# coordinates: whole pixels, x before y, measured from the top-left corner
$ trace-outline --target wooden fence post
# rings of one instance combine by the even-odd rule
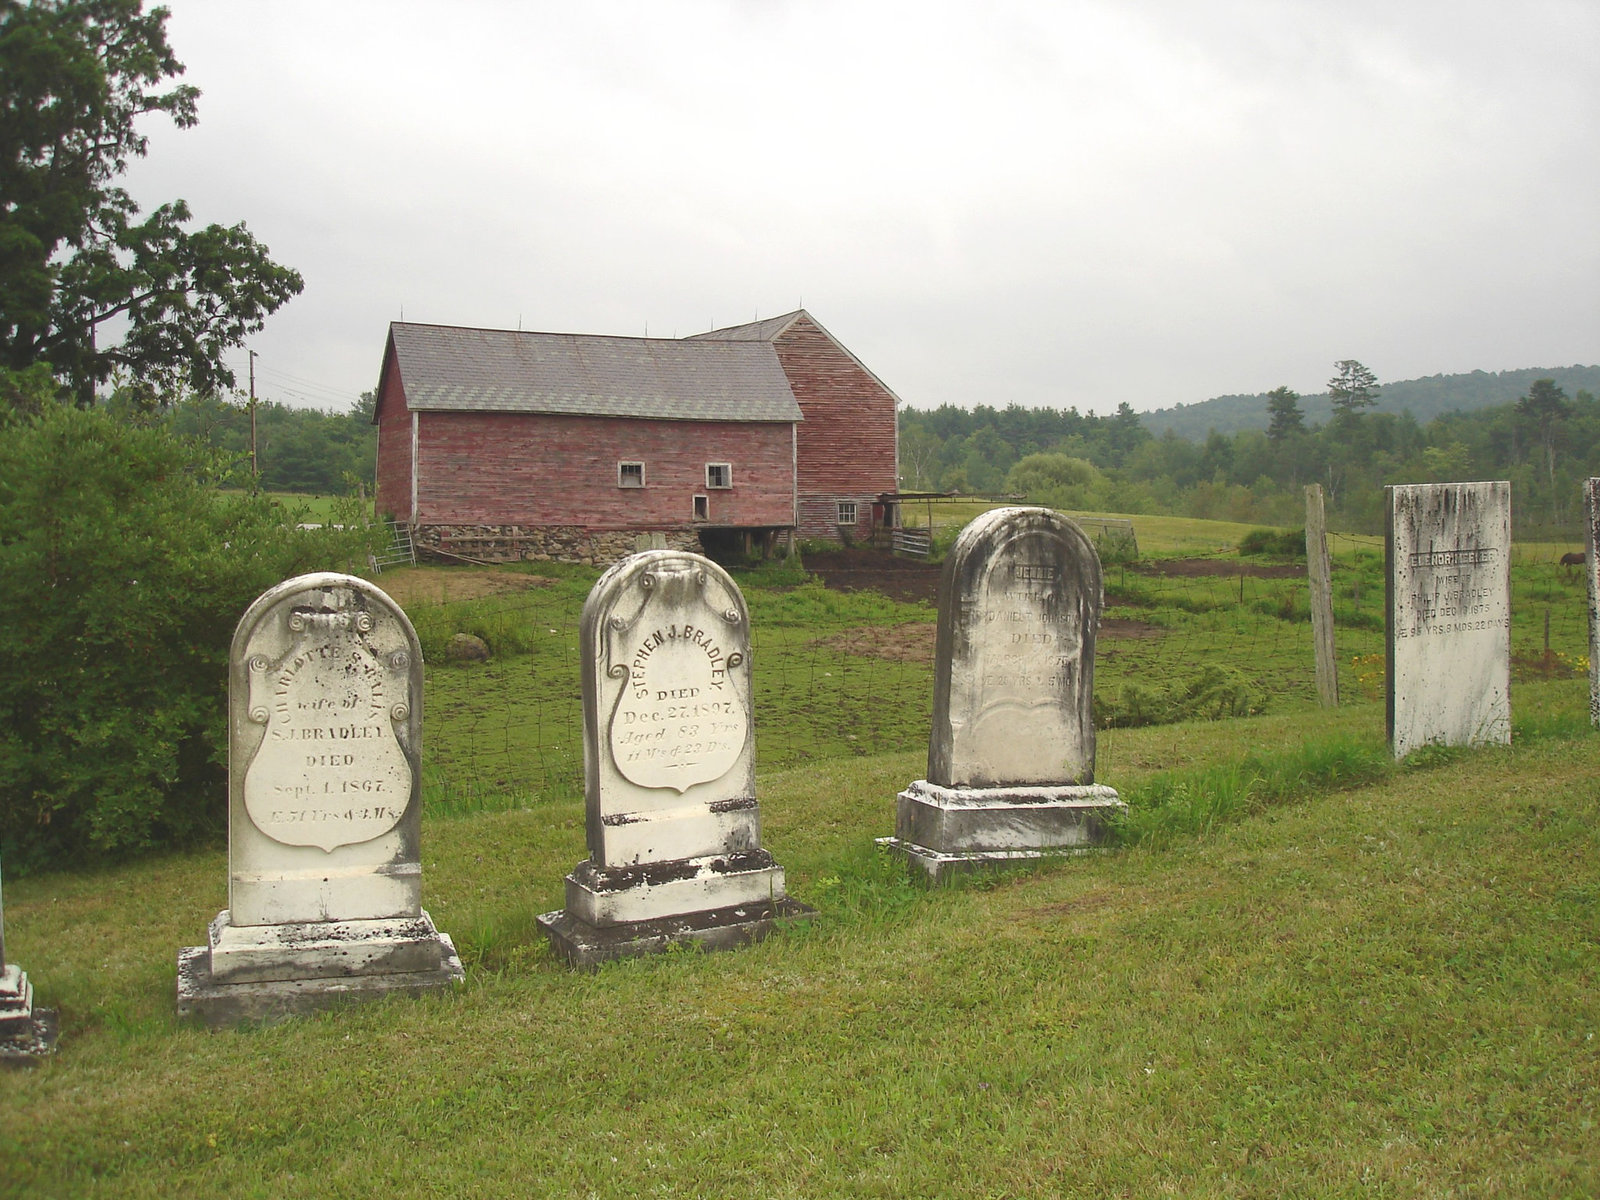
[[[1585,569],[1589,611],[1589,660],[1591,724],[1600,729],[1600,478],[1590,477],[1584,484],[1583,491],[1585,518]]]
[[[1315,652],[1316,683],[1320,702],[1324,707],[1338,707],[1337,661],[1335,651],[1331,585],[1331,564],[1327,543],[1323,495],[1320,483],[1306,486],[1306,539],[1311,617]]]

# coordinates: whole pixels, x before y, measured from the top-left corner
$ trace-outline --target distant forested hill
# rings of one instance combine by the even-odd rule
[[[1551,378],[1571,397],[1581,390],[1600,395],[1600,365],[1563,367],[1431,376],[1423,379],[1380,383],[1381,394],[1374,412],[1398,414],[1407,410],[1420,425],[1448,412],[1468,412],[1515,403],[1536,379]],[[1141,414],[1142,424],[1158,437],[1170,429],[1181,438],[1202,442],[1212,430],[1227,435],[1248,430],[1265,430],[1268,425],[1267,394],[1231,395]],[[1326,394],[1305,395],[1300,402],[1307,426],[1327,424],[1333,412]]]

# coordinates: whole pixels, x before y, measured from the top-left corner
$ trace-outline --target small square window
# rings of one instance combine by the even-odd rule
[[[706,467],[706,485],[708,489],[726,489],[731,488],[731,464],[725,463],[708,463]]]
[[[837,523],[842,526],[854,526],[857,522],[857,505],[855,501],[841,500],[837,502]]]
[[[644,484],[644,463],[624,461],[618,463],[618,486],[626,488],[642,488]]]
[[[708,497],[704,495],[693,495],[693,520],[704,521],[709,519],[709,512]]]

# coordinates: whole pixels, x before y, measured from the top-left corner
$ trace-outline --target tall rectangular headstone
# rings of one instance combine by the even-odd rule
[[[53,1051],[56,1043],[57,1027],[55,1011],[35,1006],[32,985],[26,973],[15,964],[7,961],[5,953],[3,903],[0,903],[0,1062],[28,1062]]]
[[[1387,487],[1387,721],[1389,738],[1396,760],[1425,745],[1509,744],[1510,738],[1510,560],[1511,538],[1510,483],[1500,482],[1406,485]]]
[[[723,570],[700,555],[656,549],[635,555],[616,565],[595,584],[582,613],[580,634],[585,731],[587,858],[566,879],[566,908],[537,918],[556,952],[573,965],[589,967],[609,959],[654,952],[684,941],[720,949],[762,937],[780,921],[812,911],[785,895],[784,871],[761,845],[755,785],[748,612],[739,589]]]
[[[950,870],[1011,864],[1085,848],[1103,839],[1107,817],[1125,808],[1113,789],[1094,783],[1095,745],[1092,704],[1094,650],[1102,599],[1101,568],[1094,546],[1074,522],[1048,508],[1010,507],[989,511],[964,528],[947,558],[941,580],[935,666],[935,694],[927,773],[898,796],[895,837],[880,840],[937,880]]]
[[[303,575],[273,587],[249,607],[236,629],[229,660],[229,906],[211,923],[207,946],[185,948],[179,955],[178,1015],[218,1026],[312,1010],[352,997],[437,989],[464,978],[454,947],[421,907],[420,808],[422,657],[415,632],[402,610],[377,586],[347,574]]]
[[[1583,490],[1585,519],[1584,565],[1587,588],[1589,616],[1589,670],[1591,693],[1590,700],[1591,724],[1600,729],[1600,477],[1586,479]]]

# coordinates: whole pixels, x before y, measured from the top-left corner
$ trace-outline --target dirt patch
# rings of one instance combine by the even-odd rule
[[[864,627],[847,630],[824,639],[819,639],[812,644],[855,656],[871,656],[892,661],[925,663],[933,660],[936,628],[930,622],[887,627]]]
[[[893,599],[908,602],[924,601],[936,603],[941,566],[865,548],[807,553],[804,559],[805,569],[819,578],[828,589],[843,591],[874,590]]]
[[[433,568],[401,568],[384,574],[375,582],[401,606],[479,599],[488,596],[527,591],[547,586],[554,581],[543,577],[485,569]]]
[[[1019,911],[1011,919],[1015,921],[1028,920],[1054,919],[1080,913],[1091,912],[1105,908],[1113,903],[1116,898],[1110,891],[1092,891],[1066,901]]]
[[[1236,577],[1243,575],[1255,578],[1300,578],[1306,575],[1306,566],[1291,564],[1266,565],[1227,559],[1172,559],[1168,560],[1143,561],[1129,565],[1128,569],[1141,574],[1195,578],[1200,577]]]

